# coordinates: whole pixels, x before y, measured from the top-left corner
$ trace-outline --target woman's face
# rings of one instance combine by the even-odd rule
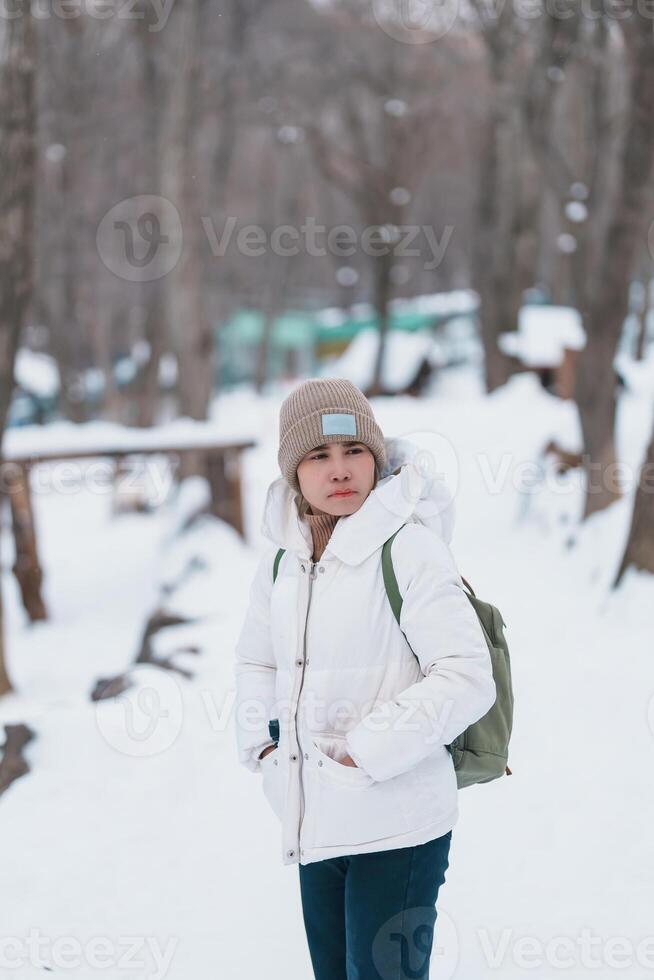
[[[334,442],[315,448],[304,456],[297,468],[297,477],[303,495],[309,503],[314,514],[327,514],[345,516],[356,512],[366,499],[375,483],[375,457],[369,448],[361,443],[348,441],[341,443]],[[335,495],[340,491],[351,491],[348,495]]]

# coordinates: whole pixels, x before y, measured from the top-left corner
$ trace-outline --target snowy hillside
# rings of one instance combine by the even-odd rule
[[[276,475],[278,397],[259,399],[242,390],[216,401],[213,415],[222,433],[255,438],[259,446],[245,454],[247,546],[229,526],[208,517],[183,528],[205,488],[193,481],[154,514],[111,517],[107,493],[35,494],[49,622],[27,625],[12,574],[9,535],[3,536],[9,667],[17,692],[0,703],[0,723],[25,722],[37,733],[25,752],[32,770],[0,798],[2,857],[0,979],[80,976],[108,980],[307,980],[312,976],[301,916],[297,866],[281,866],[278,824],[262,793],[259,777],[237,765],[233,724],[233,652],[262,540],[259,529],[265,489]],[[373,406],[384,433],[418,441],[455,490],[457,517],[452,548],[461,571],[480,596],[498,605],[506,621],[516,701],[509,777],[462,791],[446,883],[440,891],[431,980],[535,977],[615,977],[639,980],[654,969],[651,911],[654,906],[654,850],[651,843],[654,756],[653,577],[629,573],[617,593],[609,591],[630,522],[630,497],[576,531],[582,500],[579,476],[556,477],[549,464],[533,469],[548,439],[577,450],[579,433],[575,407],[544,392],[532,375],[521,375],[487,398],[473,374],[446,372],[434,398],[377,399]],[[654,389],[651,366],[643,369],[622,401],[618,418],[620,457],[637,471],[651,424]],[[155,653],[192,673],[191,678],[147,664],[133,667],[147,618],[158,608],[187,620],[154,636]],[[124,672],[134,682],[120,698],[93,703],[89,697],[96,680]]]

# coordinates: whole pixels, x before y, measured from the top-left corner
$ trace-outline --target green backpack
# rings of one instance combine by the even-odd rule
[[[478,598],[467,581],[462,579],[467,590],[466,594],[476,613],[489,649],[497,695],[495,703],[484,716],[472,724],[446,746],[452,756],[459,789],[478,783],[485,783],[512,772],[508,766],[508,746],[512,728],[514,699],[511,680],[510,656],[503,628],[506,624],[497,607]],[[385,543],[382,549],[382,571],[385,587],[394,616],[399,625],[403,599],[400,593],[391,558],[391,546],[396,535],[406,525],[402,525]],[[273,584],[276,579],[280,561],[285,549],[278,549],[273,568]]]

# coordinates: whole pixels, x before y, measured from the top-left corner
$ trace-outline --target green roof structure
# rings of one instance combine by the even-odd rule
[[[268,355],[269,359],[267,377],[272,378],[286,375],[317,373],[321,359],[344,351],[352,339],[365,330],[379,328],[379,317],[369,303],[360,303],[346,310],[334,307],[318,310],[286,310],[275,317],[271,326]],[[220,385],[227,385],[250,380],[256,368],[257,353],[263,338],[265,321],[263,311],[241,307],[226,322],[216,325],[215,335],[219,356]],[[453,306],[470,305],[470,299],[462,292],[436,295],[437,303],[420,303],[421,297],[403,302],[405,306],[416,305],[416,309],[398,308],[389,310],[388,326],[390,330],[414,333],[431,329],[450,319],[456,312]],[[447,296],[457,301],[448,304]]]

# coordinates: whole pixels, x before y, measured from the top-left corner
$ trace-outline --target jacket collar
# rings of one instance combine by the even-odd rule
[[[423,473],[410,461],[404,461],[396,471],[380,480],[357,511],[340,519],[334,529],[323,556],[328,559],[331,554],[348,565],[356,566],[366,559],[406,522],[421,523],[429,527],[449,544],[454,524],[454,502],[449,490],[442,478]],[[279,547],[292,551],[302,560],[310,560],[313,552],[313,542],[309,524],[300,518],[297,505],[297,495],[280,476],[268,488],[260,532]]]

